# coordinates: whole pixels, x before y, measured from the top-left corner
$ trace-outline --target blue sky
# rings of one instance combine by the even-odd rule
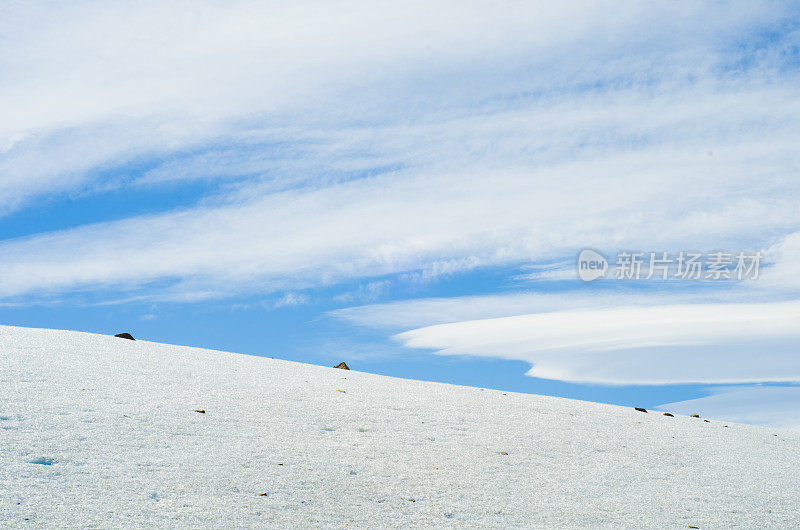
[[[789,426],[800,425],[796,412],[800,310],[800,99],[798,9],[789,2],[689,3],[509,3],[500,9],[488,2],[413,4],[351,2],[339,5],[305,1],[286,4],[234,3],[11,3],[0,9],[0,323],[110,333],[129,331],[139,338],[324,364],[346,360],[353,368],[390,375],[649,407],[679,402],[727,418]],[[740,282],[579,281],[574,258],[586,246],[612,257],[619,251],[763,251],[762,273],[757,280]],[[759,419],[757,411],[778,402],[784,413]],[[743,395],[756,411],[742,409]]]

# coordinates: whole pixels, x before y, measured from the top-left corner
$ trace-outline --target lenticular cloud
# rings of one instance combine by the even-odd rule
[[[542,313],[429,326],[401,333],[394,337],[409,347],[431,349],[442,355],[464,354],[529,361],[533,366],[528,374],[536,377],[568,381],[613,384],[728,383],[800,380],[800,302],[790,302],[759,304],[698,304]]]

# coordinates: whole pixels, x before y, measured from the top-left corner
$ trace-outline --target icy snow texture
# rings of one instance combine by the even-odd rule
[[[800,527],[800,434],[678,416],[672,418],[621,407],[399,379],[243,355],[72,332],[0,327],[0,526],[61,526],[260,527],[345,526],[537,527],[731,527]]]

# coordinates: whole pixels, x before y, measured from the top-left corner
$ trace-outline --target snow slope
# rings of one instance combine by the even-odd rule
[[[0,527],[40,526],[295,527],[302,526],[581,527],[800,527],[800,434],[678,416],[672,418],[621,407],[399,379],[244,355],[72,332],[0,327]]]

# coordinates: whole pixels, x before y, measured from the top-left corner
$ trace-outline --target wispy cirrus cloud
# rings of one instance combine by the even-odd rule
[[[425,166],[357,179],[279,191],[257,184],[238,190],[232,200],[186,210],[84,227],[1,244],[0,261],[5,272],[0,289],[7,296],[31,292],[120,284],[144,285],[156,279],[228,280],[231,286],[257,283],[267,290],[283,290],[359,277],[405,272],[455,260],[469,267],[515,263],[571,255],[577,244],[650,248],[762,248],[799,224],[794,185],[788,176],[793,168],[794,144],[790,145],[783,131],[772,141],[740,144],[740,135],[715,144],[713,157],[705,149],[658,146],[530,167],[496,163],[466,167],[452,162],[446,167]],[[758,190],[743,194],[751,175],[777,171],[778,177]],[[428,137],[432,144],[442,140],[442,135]],[[765,157],[778,167],[763,167]],[[695,191],[691,195],[681,192],[689,186]]]
[[[1,17],[0,82],[0,140],[8,154],[0,162],[2,208],[19,207],[26,198],[87,185],[93,168],[112,166],[144,156],[166,156],[175,151],[214,143],[252,128],[287,126],[301,119],[330,125],[331,121],[374,119],[405,110],[390,105],[415,85],[418,98],[426,98],[463,81],[480,77],[483,69],[496,64],[491,89],[483,82],[483,96],[512,88],[516,69],[508,63],[522,54],[535,61],[546,61],[554,48],[593,39],[601,29],[588,22],[605,9],[625,5],[568,6],[558,9],[521,3],[499,10],[483,2],[428,5],[420,3],[355,2],[333,5],[315,0],[274,5],[248,1],[227,3],[147,2],[113,4],[87,1],[66,5],[49,2],[5,4]],[[749,26],[742,12],[730,17]],[[627,9],[627,17],[644,16],[637,10]],[[623,19],[609,18],[611,25],[623,25]],[[572,28],[572,37],[566,38],[565,26]],[[655,13],[644,15],[651,25]],[[449,69],[448,76],[431,74]]]
[[[766,248],[800,227],[796,178],[800,112],[795,89],[798,73],[790,53],[797,42],[791,8],[772,3],[637,6],[622,2],[542,4],[512,3],[501,9],[488,2],[428,4],[300,2],[282,6],[239,2],[228,4],[102,4],[87,2],[63,6],[15,5],[4,7],[0,123],[0,207],[7,213],[36,197],[101,186],[110,169],[124,168],[120,186],[178,185],[197,179],[234,178],[235,186],[208,196],[195,207],[74,228],[0,243],[0,297],[47,298],[81,290],[124,289],[133,296],[192,301],[250,290],[280,292],[388,274],[461,270],[565,257],[579,245]]]

